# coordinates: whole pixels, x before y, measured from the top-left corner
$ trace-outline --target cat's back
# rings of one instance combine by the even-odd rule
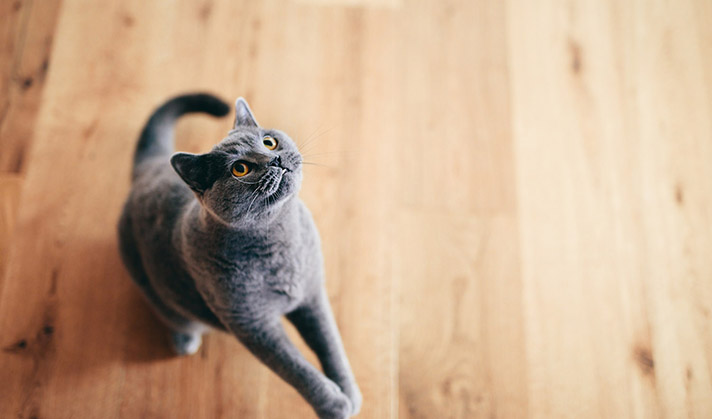
[[[120,250],[124,263],[129,270],[133,279],[145,292],[156,296],[166,305],[188,318],[198,319],[207,324],[220,328],[220,323],[206,305],[196,288],[193,279],[185,268],[185,263],[176,244],[176,232],[180,230],[179,221],[190,204],[196,199],[191,191],[180,179],[167,162],[157,161],[135,178],[119,223],[119,236]]]
[[[160,232],[169,233],[180,215],[188,204],[195,198],[192,192],[171,168],[169,162],[162,159],[157,159],[153,161],[146,162],[144,168],[134,180],[124,210],[131,218],[135,226],[145,232]]]
[[[164,162],[157,160],[153,162],[148,162],[139,175],[135,177],[128,197],[125,203],[119,223],[119,236],[122,252],[132,251],[137,253],[144,270],[148,271],[148,276],[152,277],[153,265],[159,264],[164,266],[168,263],[175,262],[177,257],[173,243],[173,234],[176,224],[185,208],[194,198],[193,194],[173,171],[167,161]]]

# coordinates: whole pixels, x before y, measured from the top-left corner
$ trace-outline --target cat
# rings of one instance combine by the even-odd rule
[[[212,328],[229,332],[268,367],[296,389],[322,418],[346,418],[359,413],[362,397],[348,361],[325,291],[320,238],[309,210],[297,195],[302,179],[302,157],[296,145],[283,131],[260,128],[244,98],[237,98],[235,122],[227,137],[205,154],[173,153],[173,125],[185,113],[203,112],[218,117],[227,115],[231,108],[217,97],[207,94],[189,94],[170,99],[153,113],[141,133],[134,156],[131,191],[125,203],[118,227],[119,247],[123,263],[147,300],[169,329],[173,349],[180,355],[194,354],[199,348],[203,334]],[[284,314],[319,358],[323,373],[306,361],[286,335],[280,320]]]

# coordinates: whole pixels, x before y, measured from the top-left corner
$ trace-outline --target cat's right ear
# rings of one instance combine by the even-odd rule
[[[213,157],[210,153],[199,155],[188,153],[177,153],[172,156],[170,161],[172,166],[177,173],[190,188],[195,192],[199,194],[203,193],[212,186],[216,179],[215,173],[216,171],[216,165]]]
[[[236,115],[234,124],[233,129],[234,129],[240,126],[255,127],[259,126],[250,109],[245,99],[240,96],[236,101],[235,107]]]

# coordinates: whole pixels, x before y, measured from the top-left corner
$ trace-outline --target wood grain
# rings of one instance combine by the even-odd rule
[[[6,174],[0,175],[0,285],[4,276],[5,266],[8,259],[8,254],[10,249],[17,216],[17,211],[23,179],[20,175]]]
[[[513,119],[520,218],[527,352],[529,361],[530,409],[550,416],[643,417],[708,417],[712,411],[710,320],[712,267],[708,253],[712,188],[709,161],[712,143],[710,89],[701,66],[701,32],[693,17],[699,13],[709,16],[709,8],[700,3],[629,2],[604,4],[570,3],[564,8],[554,2],[510,7],[510,48],[513,94]]]
[[[171,358],[161,327],[132,285],[118,258],[114,227],[126,192],[134,141],[152,108],[170,95],[205,89],[231,99],[245,95],[262,125],[283,128],[299,142],[308,163],[302,193],[322,233],[328,290],[353,368],[364,394],[363,418],[591,418],[712,418],[712,87],[712,4],[702,1],[476,1],[306,0],[163,2],[65,0],[61,2],[2,3],[2,129],[0,193],[0,293],[0,417],[306,418],[314,415],[299,395],[253,358],[233,337],[218,333],[208,336],[197,356]],[[187,117],[178,124],[178,148],[194,152],[205,151],[226,134],[230,118]],[[289,332],[312,362],[316,361],[289,326]]]
[[[0,17],[2,21],[0,32],[0,135],[2,147],[0,155],[0,172],[23,173],[33,132],[35,119],[40,106],[41,95],[46,75],[50,65],[50,55],[56,23],[61,1],[17,0],[0,2]]]

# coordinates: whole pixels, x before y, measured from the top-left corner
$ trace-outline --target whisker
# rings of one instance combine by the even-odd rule
[[[312,147],[316,145],[316,140],[320,138],[320,137],[333,130],[337,127],[335,126],[332,127],[327,129],[322,132],[315,134],[317,135],[311,134],[304,143],[299,146],[300,152],[305,152],[310,150],[306,146],[312,145],[311,149]]]
[[[330,154],[331,155],[340,153],[342,151],[324,151],[326,152],[312,153],[306,153],[308,154],[301,153],[302,157],[310,156],[314,156],[325,155]]]
[[[315,139],[316,141],[316,136],[315,138],[311,138],[302,143],[297,145],[298,150],[303,151],[311,149],[313,149],[314,143]]]
[[[301,145],[305,146],[307,145],[311,142],[317,139],[323,135],[331,131],[337,127],[333,126],[328,128],[323,129],[323,131],[319,132],[318,131],[323,128],[320,127],[309,135],[305,140],[304,144]]]
[[[352,156],[358,152],[355,150],[339,150],[335,151],[326,151],[315,153],[302,153],[301,156],[303,158],[308,158],[319,157],[324,158],[331,157],[336,155],[343,154],[348,156]]]
[[[298,143],[299,148],[305,147],[312,139],[311,137],[317,133],[321,128],[321,127],[322,126],[318,127],[309,134],[306,138],[302,144]]]
[[[328,168],[334,168],[334,166],[327,165],[313,162],[308,162],[302,161],[301,164],[317,166]]]
[[[247,213],[249,213],[252,205],[253,205],[255,201],[259,195],[258,193],[260,189],[261,188],[257,188],[250,197],[252,197],[252,195],[255,195],[250,204],[248,207]]]
[[[240,182],[244,184],[257,184],[260,182],[249,182],[241,180],[237,178],[234,178],[239,182]]]
[[[310,152],[316,149],[318,149],[317,147],[318,143],[314,142],[310,142],[306,144],[305,145],[298,148],[300,153],[305,153]]]

